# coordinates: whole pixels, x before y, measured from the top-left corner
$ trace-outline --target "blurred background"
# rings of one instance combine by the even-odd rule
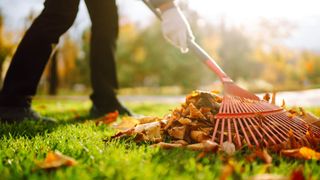
[[[320,2],[316,0],[302,1],[298,0],[201,0],[180,0],[179,4],[190,22],[197,40],[217,61],[230,76],[243,87],[255,92],[312,89],[320,87]],[[118,42],[117,59],[118,78],[121,86],[120,94],[182,94],[194,89],[201,89],[205,90],[220,89],[220,85],[216,76],[191,54],[182,54],[166,42],[162,36],[159,22],[139,0],[117,0],[120,17],[120,34]],[[90,22],[84,2],[81,2],[79,14],[73,26],[60,40],[57,51],[52,57],[43,76],[38,90],[40,94],[60,95],[73,94],[81,95],[90,93],[89,68],[89,54]],[[43,0],[0,0],[0,84],[1,84],[13,54],[24,33],[43,8]]]

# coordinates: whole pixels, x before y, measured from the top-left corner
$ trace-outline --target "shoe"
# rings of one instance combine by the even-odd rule
[[[109,113],[116,111],[118,111],[120,115],[124,115],[131,116],[133,115],[126,107],[122,106],[122,105],[115,108],[110,108],[106,110],[101,110],[103,109],[98,108],[94,105],[93,105],[90,110],[90,117],[95,118],[101,117]]]
[[[47,122],[52,123],[56,123],[56,120],[51,118],[43,117],[38,113],[30,108],[16,107],[0,107],[0,122],[8,122],[6,123],[20,122],[26,120],[31,120]]]

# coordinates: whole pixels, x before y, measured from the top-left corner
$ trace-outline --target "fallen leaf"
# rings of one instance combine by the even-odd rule
[[[96,119],[96,123],[97,127],[99,125],[105,124],[106,125],[112,124],[111,123],[116,121],[119,115],[119,113],[120,112],[117,111],[109,113],[102,117],[97,120]]]
[[[297,149],[281,150],[280,154],[284,156],[294,158],[308,160],[312,159],[319,160],[320,160],[320,153],[315,151],[314,150],[307,147],[303,147],[299,149]]]
[[[270,101],[270,97],[271,98],[269,93],[265,93],[264,97],[263,95],[263,100],[267,101],[268,103]]]
[[[197,109],[193,103],[190,103],[189,105],[190,113],[189,117],[191,118],[200,119],[206,119],[206,117]]]
[[[184,125],[189,125],[193,122],[188,118],[181,118],[177,121],[181,124]]]
[[[303,108],[300,107],[301,115],[300,117],[306,122],[314,125],[320,127],[320,119],[315,115],[310,112],[306,112]]]
[[[37,166],[42,169],[55,169],[64,166],[73,166],[77,164],[77,161],[74,159],[68,156],[62,154],[61,152],[57,151],[51,152],[50,150],[47,155],[44,161],[42,162],[37,163]]]
[[[191,150],[198,151],[210,152],[215,153],[219,149],[219,145],[216,143],[212,141],[208,140],[206,141],[204,141],[200,143],[187,145],[186,148]]]
[[[145,116],[143,117],[138,119],[139,123],[140,124],[144,124],[154,122],[162,120],[158,117],[154,116]]]
[[[221,147],[221,150],[227,154],[228,155],[233,155],[235,152],[235,145],[232,143],[228,141],[227,141],[223,143]]]
[[[180,140],[184,139],[185,134],[186,130],[186,126],[183,126],[179,127],[174,127],[168,130],[168,134],[173,137],[177,139],[181,139]]]
[[[184,146],[181,144],[176,144],[170,143],[160,142],[156,144],[151,145],[153,146],[151,147],[158,147],[162,149],[167,149],[180,148]]]
[[[138,125],[134,128],[134,132],[138,133],[142,133],[146,135],[146,139],[143,139],[147,141],[148,140],[153,141],[155,139],[161,138],[161,131],[160,133],[161,127],[161,123],[159,122],[153,122],[151,123],[150,123]]]
[[[265,164],[271,164],[272,162],[272,158],[269,153],[268,153],[266,149],[260,150],[262,149],[257,149],[259,150],[252,151],[254,152],[247,157],[245,158],[250,162],[252,162],[257,158],[261,159]]]
[[[206,133],[202,131],[191,131],[190,135],[191,139],[197,142],[202,142],[206,140],[209,140],[210,138],[210,136]]]
[[[178,140],[176,141],[172,141],[173,144],[180,144],[184,146],[189,145],[187,144],[189,143],[184,140]]]
[[[123,117],[121,122],[117,124],[113,125],[114,128],[122,131],[125,130],[127,130],[133,128],[141,122],[137,119],[129,116],[124,116],[126,117]]]

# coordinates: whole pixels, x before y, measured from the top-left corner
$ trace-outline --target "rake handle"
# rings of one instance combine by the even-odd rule
[[[193,40],[192,39],[188,39],[188,46],[191,51],[196,55],[199,60],[200,60],[219,77],[220,81],[224,83],[225,82],[233,82],[231,78],[225,73],[211,56],[198,44]],[[147,7],[151,10],[160,21],[162,20],[160,12],[156,10],[148,0],[142,0]]]

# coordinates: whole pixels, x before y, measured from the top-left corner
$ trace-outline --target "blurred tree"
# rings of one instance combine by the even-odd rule
[[[0,10],[0,86],[2,86],[2,82],[3,68],[3,64],[7,57],[11,55],[14,48],[14,46],[10,39],[9,37],[8,39],[8,35],[5,34],[4,29],[4,18]]]
[[[58,66],[59,82],[61,86],[61,87],[68,88],[72,88],[72,87],[76,82],[77,76],[78,76],[76,68],[76,62],[78,59],[79,50],[77,46],[77,43],[71,38],[69,34],[65,34],[67,35],[64,35],[62,43],[60,49],[59,47],[58,59],[58,63],[57,61]]]
[[[309,84],[318,85],[319,87],[320,83],[320,55],[317,55],[309,51],[306,51],[302,52],[299,66],[304,70],[305,75],[306,79],[304,82]]]
[[[232,28],[226,29],[222,23],[220,30],[221,29],[220,33],[221,43],[219,47],[218,52],[222,61],[223,68],[230,77],[235,80],[243,79],[247,80],[254,79],[259,76],[260,68],[259,64],[255,62],[252,58],[251,54],[253,50],[250,43],[250,39],[240,30],[236,28]]]

